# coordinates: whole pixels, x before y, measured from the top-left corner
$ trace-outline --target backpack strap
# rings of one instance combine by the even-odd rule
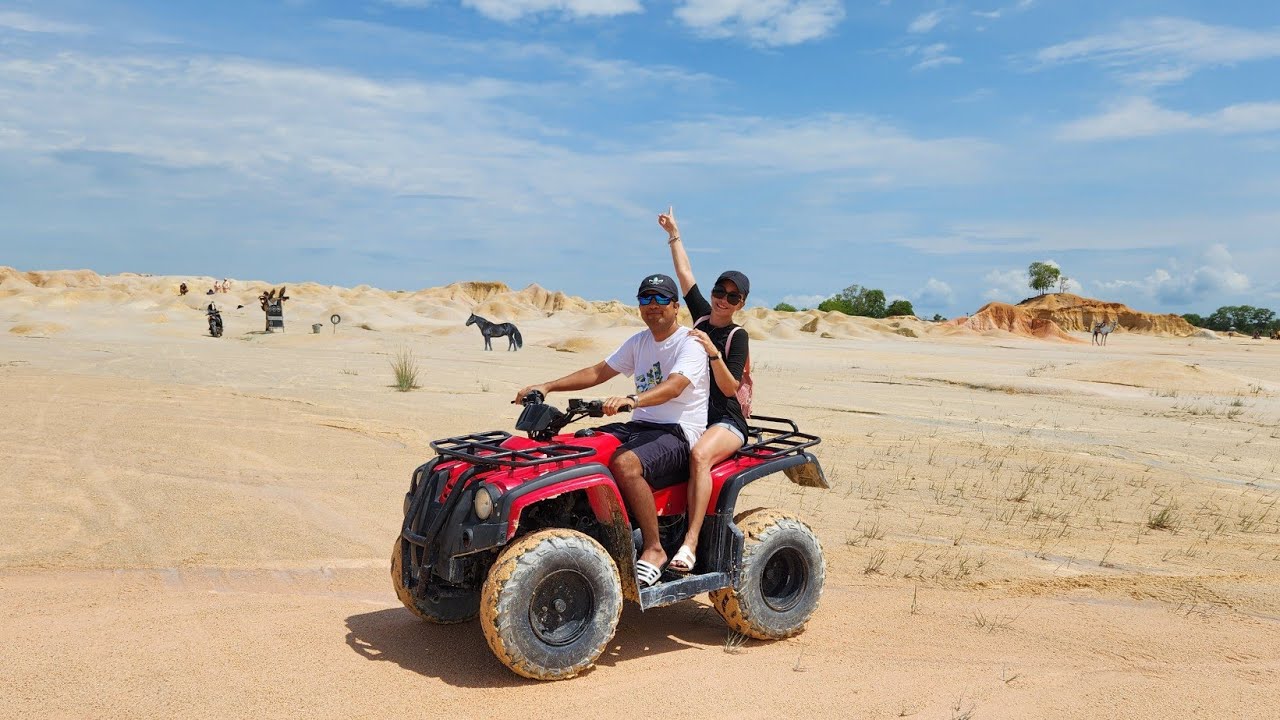
[[[730,352],[733,336],[742,326],[735,326],[729,334],[726,340],[725,353],[725,362],[727,366],[729,352]],[[749,355],[744,364],[743,372],[744,376],[749,371],[750,365],[750,358]]]

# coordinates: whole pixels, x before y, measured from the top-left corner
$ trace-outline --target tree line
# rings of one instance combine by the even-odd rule
[[[912,303],[904,298],[888,303],[884,292],[879,289],[868,288],[855,284],[819,303],[817,309],[825,312],[838,311],[848,315],[876,318],[915,314]],[[773,310],[794,312],[798,309],[786,302],[776,304]]]
[[[1222,306],[1207,317],[1192,313],[1182,315],[1183,319],[1194,326],[1217,331],[1228,331],[1233,330],[1244,333],[1260,332],[1269,332],[1280,329],[1280,319],[1277,319],[1275,312],[1267,308],[1260,308],[1247,305],[1238,306]]]

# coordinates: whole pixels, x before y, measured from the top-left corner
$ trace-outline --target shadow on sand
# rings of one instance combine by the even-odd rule
[[[453,686],[479,688],[512,687],[536,682],[519,677],[502,665],[492,654],[486,642],[478,620],[456,625],[434,625],[422,621],[402,607],[348,616],[346,643],[356,652],[370,660],[391,662],[420,675],[438,678]],[[616,635],[596,663],[600,666],[613,666],[674,651],[715,648],[717,652],[727,636],[724,623],[711,607],[701,602],[685,602],[673,606],[642,612],[632,604],[625,605]]]

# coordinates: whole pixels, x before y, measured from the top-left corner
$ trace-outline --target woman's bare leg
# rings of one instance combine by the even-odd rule
[[[687,510],[688,526],[683,544],[688,546],[696,555],[701,527],[704,520],[711,491],[711,479],[710,472],[714,465],[730,456],[742,446],[742,441],[731,431],[723,427],[716,426],[708,429],[700,438],[691,451],[690,462],[690,476],[688,484],[688,506]]]

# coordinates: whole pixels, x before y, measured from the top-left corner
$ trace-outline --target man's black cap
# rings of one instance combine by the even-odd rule
[[[733,282],[737,287],[739,292],[745,296],[749,294],[750,290],[750,283],[746,275],[736,270],[730,270],[722,273],[716,281],[716,285],[720,285],[726,280]]]
[[[679,299],[678,286],[672,278],[664,274],[655,274],[645,278],[641,283],[636,296],[651,295],[658,295],[673,299]]]

